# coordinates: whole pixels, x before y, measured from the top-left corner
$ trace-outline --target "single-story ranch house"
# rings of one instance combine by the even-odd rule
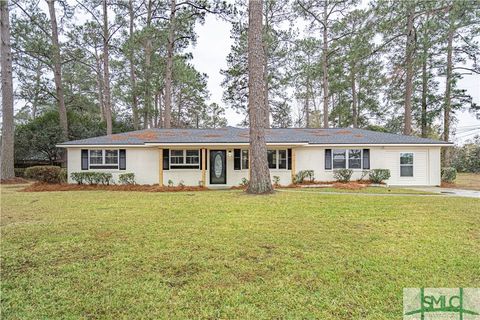
[[[116,181],[120,173],[135,173],[136,184],[183,184],[189,186],[203,185],[208,187],[233,186],[239,185],[243,178],[249,179],[249,129],[228,127],[219,129],[149,129],[67,142],[57,145],[68,150],[67,163],[69,182],[72,183],[71,172],[93,171],[110,172]],[[390,185],[416,185],[435,186],[441,183],[440,147],[449,147],[452,143],[416,137],[348,128],[314,129],[288,128],[290,129],[266,129],[267,153],[271,176],[279,177],[281,186],[290,184],[295,174],[302,170],[314,170],[315,179],[319,181],[333,181],[333,169],[348,168],[354,171],[352,179],[360,178],[363,170],[374,169],[389,169],[392,177],[386,182]]]

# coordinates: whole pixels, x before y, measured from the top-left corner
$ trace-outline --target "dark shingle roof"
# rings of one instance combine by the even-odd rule
[[[209,143],[249,143],[249,129],[230,127],[226,128],[214,129],[148,129],[130,132],[97,137],[61,143],[59,146],[66,145],[141,145],[151,143],[190,143],[194,144]],[[442,141],[403,135],[371,131],[362,129],[342,128],[316,129],[292,128],[285,129],[266,129],[266,136],[267,143],[298,143],[321,144],[411,144],[450,144]]]

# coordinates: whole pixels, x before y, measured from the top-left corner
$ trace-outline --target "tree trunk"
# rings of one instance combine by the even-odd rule
[[[103,88],[104,86],[102,72],[101,64],[101,60],[99,56],[97,51],[97,47],[95,45],[95,55],[96,65],[97,71],[96,69],[97,78],[96,76],[97,87],[97,91],[99,102],[99,110],[102,122],[103,121],[105,121],[105,107]]]
[[[425,47],[424,48],[424,53],[423,51],[424,56],[422,62],[422,86],[421,109],[421,136],[425,138],[427,137],[427,102],[428,86],[427,63],[427,51]]]
[[[50,20],[52,31],[52,55],[54,66],[54,78],[56,89],[56,97],[58,102],[59,114],[59,119],[60,125],[62,132],[62,140],[67,142],[68,138],[68,130],[67,113],[64,99],[64,95],[62,79],[61,61],[59,41],[58,38],[58,30],[56,18],[55,7],[55,0],[47,0],[49,11]]]
[[[323,24],[324,22],[323,31],[322,58],[323,85],[323,92],[324,96],[323,99],[323,127],[328,129],[329,125],[328,117],[329,115],[329,88],[328,65],[328,10],[328,6],[326,2],[324,5],[324,11]]]
[[[264,54],[263,55],[263,64],[264,86],[264,109],[263,109],[265,121],[264,128],[270,128],[270,112],[269,97],[268,70],[268,58],[269,54],[268,45],[268,27],[269,29],[268,20],[268,15],[266,15],[265,20],[265,25],[263,29],[263,37],[262,41]]]
[[[413,83],[414,71],[413,69],[415,33],[414,28],[414,10],[410,9],[408,14],[407,21],[407,36],[405,56],[406,73],[405,86],[405,99],[404,106],[405,110],[404,119],[404,135],[411,135],[412,131],[412,103]]]
[[[305,108],[306,124],[306,128],[310,128],[310,81],[309,76],[307,76],[306,87],[306,91]]]
[[[14,118],[13,95],[12,66],[12,59],[10,41],[10,27],[9,20],[8,1],[0,1],[0,9],[1,13],[0,17],[1,31],[0,29],[1,55],[2,106],[2,132],[0,157],[1,157],[1,178],[2,180],[14,178]]]
[[[35,89],[34,98],[32,104],[32,108],[31,115],[33,120],[36,119],[38,107],[39,100],[39,96],[41,91],[40,87],[41,83],[41,75],[42,75],[41,71],[42,62],[38,61],[36,66],[35,85]]]
[[[104,95],[105,103],[104,108],[105,116],[107,131],[107,135],[112,134],[112,109],[111,100],[110,85],[109,62],[109,40],[108,19],[108,15],[107,0],[103,0],[103,49],[104,79]]]
[[[167,48],[166,72],[165,76],[164,111],[164,128],[171,128],[171,110],[172,88],[172,75],[173,63],[174,47],[175,25],[176,0],[171,0],[170,5],[170,25],[168,33]]]
[[[135,66],[133,60],[133,52],[129,56],[130,72],[130,80],[131,86],[132,104],[133,124],[134,130],[139,130],[139,122],[138,105],[138,101],[136,93],[136,85]],[[133,4],[132,0],[129,0],[129,19],[130,17],[129,26],[129,37],[132,41],[134,30],[134,19],[135,19],[134,15]]]
[[[358,127],[358,116],[357,103],[357,99],[356,80],[355,67],[352,63],[350,72],[351,80],[352,101],[352,117],[353,127],[356,128]]]
[[[264,56],[262,41],[263,36],[262,27],[262,16],[263,0],[249,0],[249,16],[248,39],[248,80],[249,94],[248,99],[250,130],[249,138],[250,142],[251,166],[251,174],[247,192],[253,194],[260,194],[271,193],[273,189],[271,182],[267,159],[267,150],[265,136],[265,123],[262,110],[264,105],[264,97],[265,79],[263,69]]]
[[[450,138],[450,130],[451,96],[451,86],[452,80],[453,62],[452,58],[453,48],[453,41],[455,29],[450,27],[448,34],[447,47],[447,57],[446,80],[445,98],[444,113],[444,132],[443,137],[444,141],[448,142]],[[450,166],[451,159],[450,148],[444,148],[444,156],[443,158],[444,162],[444,166]]]
[[[151,88],[151,81],[150,77],[151,73],[151,68],[152,46],[152,42],[151,38],[149,34],[150,30],[152,15],[152,1],[148,1],[147,8],[147,13],[146,28],[148,32],[147,37],[144,41],[145,61],[145,83],[144,102],[145,100],[144,113],[145,117],[144,122],[144,128],[147,128],[150,123],[150,128],[152,125],[151,121],[152,119],[152,96],[150,88]]]

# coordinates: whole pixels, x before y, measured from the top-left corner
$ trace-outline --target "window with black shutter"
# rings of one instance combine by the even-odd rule
[[[332,150],[330,149],[325,149],[325,170],[331,170],[332,168]]]
[[[234,149],[234,170],[241,170],[241,149]]]
[[[89,166],[88,159],[88,150],[86,149],[82,149],[81,152],[81,170],[88,170]]]
[[[370,160],[369,149],[363,149],[363,169],[370,169]]]
[[[126,149],[120,149],[119,152],[119,170],[126,170]]]
[[[169,158],[170,154],[169,149],[163,149],[163,170],[169,170]]]

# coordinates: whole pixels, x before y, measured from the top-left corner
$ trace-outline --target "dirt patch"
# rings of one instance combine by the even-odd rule
[[[17,177],[14,178],[10,179],[4,179],[0,180],[0,184],[8,185],[13,184],[24,184],[32,182],[23,178]]]
[[[97,190],[116,191],[128,191],[151,192],[179,192],[204,191],[210,190],[204,187],[180,186],[174,186],[170,187],[155,185],[89,185],[67,184],[50,184],[40,183],[36,182],[20,191],[27,192],[40,192],[63,191],[93,191]]]
[[[359,190],[367,187],[369,185],[367,184],[366,184],[355,182],[341,183],[337,182],[333,184],[333,188],[337,189],[354,190]]]

